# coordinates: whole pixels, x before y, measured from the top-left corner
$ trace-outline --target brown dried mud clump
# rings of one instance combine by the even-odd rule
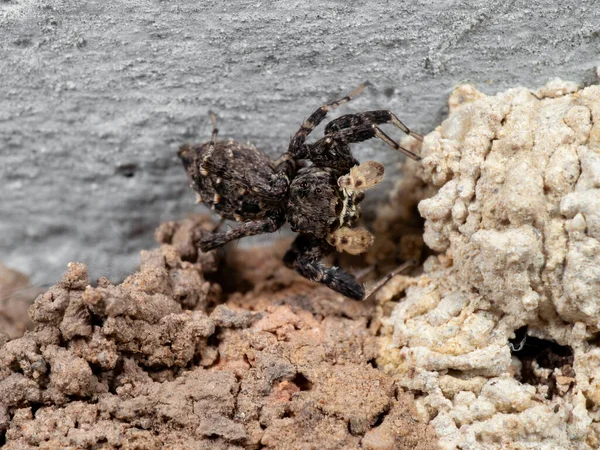
[[[338,294],[306,282],[280,265],[282,246],[246,251],[234,250],[218,279],[230,272],[236,276],[224,292],[215,281],[220,258],[218,252],[199,253],[192,244],[196,232],[213,225],[201,217],[163,225],[156,231],[161,248],[142,253],[141,269],[117,286],[102,278],[95,287],[90,286],[85,265],[72,263],[60,282],[38,297],[29,313],[35,329],[0,347],[0,440],[6,449],[52,448],[195,449],[301,449],[357,449],[436,448],[432,430],[417,421],[411,397],[398,388],[392,378],[372,366],[378,347],[376,306],[342,299]]]

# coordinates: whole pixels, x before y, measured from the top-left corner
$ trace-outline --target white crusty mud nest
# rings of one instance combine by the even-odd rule
[[[406,297],[395,308],[388,322],[390,334],[382,350],[380,362],[388,371],[398,373],[401,384],[416,393],[417,407],[422,417],[434,425],[444,449],[598,449],[600,443],[600,86],[581,88],[572,83],[555,80],[538,90],[516,88],[488,97],[469,85],[458,86],[451,95],[449,117],[423,141],[421,166],[409,162],[408,174],[391,203],[406,201],[409,180],[420,180],[422,193],[434,187],[433,196],[419,202],[418,209],[425,222],[424,242],[439,254],[426,260],[422,276],[393,283],[380,296],[391,296],[389,289],[405,289]]]

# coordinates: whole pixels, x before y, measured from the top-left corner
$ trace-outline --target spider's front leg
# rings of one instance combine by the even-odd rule
[[[337,267],[327,267],[319,261],[333,250],[327,243],[308,235],[299,235],[295,240],[291,248],[284,257],[284,262],[286,266],[297,271],[301,275],[310,280],[321,283],[333,290],[355,300],[363,300],[365,293],[364,286],[356,280],[354,276]]]
[[[419,141],[423,141],[423,136],[411,130],[390,110],[376,110],[359,113],[344,115],[335,119],[328,123],[323,134],[328,135],[333,134],[343,129],[355,127],[361,125],[376,125],[388,123],[392,124],[401,130]]]
[[[223,232],[216,233],[204,232],[196,242],[196,245],[204,252],[206,252],[222,246],[230,242],[244,237],[275,232],[284,224],[285,219],[278,217],[268,218],[262,220],[258,220],[246,222],[236,228]]]
[[[367,83],[363,83],[348,95],[342,98],[321,106],[310,115],[302,124],[291,139],[287,152],[282,155],[275,165],[275,173],[271,182],[271,188],[273,193],[277,195],[282,195],[286,193],[290,183],[296,173],[297,169],[296,161],[308,158],[308,147],[305,143],[306,139],[310,134],[326,117],[328,113],[343,104],[349,101],[365,89]],[[352,158],[352,163],[348,167],[354,165],[358,162]]]
[[[318,141],[307,147],[307,154],[306,158],[318,165],[324,167],[330,167],[344,171],[347,171],[358,163],[351,153],[349,144],[361,142],[376,137],[382,140],[395,149],[400,151],[415,160],[419,160],[422,158],[409,150],[401,146],[381,130],[377,124],[369,124],[365,123],[349,128],[344,128],[330,135],[327,135]]]
[[[349,101],[365,89],[367,83],[362,83],[358,88],[348,95],[340,99],[324,105],[320,107],[316,110],[303,122],[301,126],[292,138],[287,152],[295,159],[307,159],[306,153],[307,147],[305,144],[306,139],[311,132],[324,120],[328,112]]]

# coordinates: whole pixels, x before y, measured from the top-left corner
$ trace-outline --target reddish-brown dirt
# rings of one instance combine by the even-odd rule
[[[192,244],[194,234],[213,225],[201,216],[163,225],[156,232],[160,248],[142,253],[141,269],[117,286],[102,278],[92,287],[84,264],[71,263],[61,281],[37,298],[28,312],[34,328],[13,341],[5,337],[0,352],[0,442],[7,449],[55,448],[120,449],[423,449],[436,448],[436,434],[416,418],[411,396],[397,387],[392,377],[375,368],[381,310],[374,301],[354,302],[303,279],[287,269],[279,262],[288,242],[249,250],[231,249],[225,259],[221,252],[198,253]]]

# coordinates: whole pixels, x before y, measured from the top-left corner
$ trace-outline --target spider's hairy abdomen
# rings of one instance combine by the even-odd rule
[[[232,140],[227,141],[217,141],[214,146],[210,143],[181,147],[180,154],[193,187],[203,202],[225,219],[241,221],[260,219],[281,213],[286,198],[273,190],[272,183],[274,173],[272,160],[251,144],[241,144]]]

